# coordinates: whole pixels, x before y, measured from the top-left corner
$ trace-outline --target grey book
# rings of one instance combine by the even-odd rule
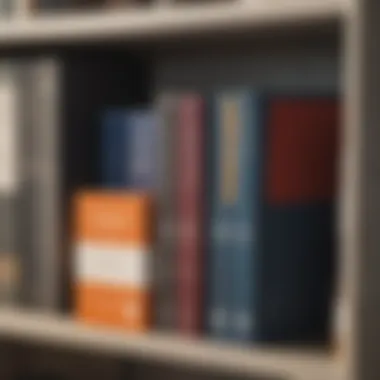
[[[18,83],[18,70],[17,65],[10,61],[5,60],[0,63],[0,303],[4,304],[12,304],[18,301],[20,294],[20,283],[21,259],[17,247],[17,205],[20,194],[20,172],[19,168],[20,148],[20,129],[21,125],[18,117],[20,113],[18,92],[19,88]]]
[[[156,295],[155,296],[155,324],[158,329],[170,330],[175,329],[178,311],[176,289],[176,235],[176,221],[175,198],[176,163],[175,154],[178,108],[178,102],[175,94],[162,94],[157,99],[157,108],[159,128],[158,137],[159,166],[158,185],[158,220],[157,243],[155,255],[155,266],[154,271]]]
[[[34,254],[32,250],[33,240],[33,215],[31,215],[31,211],[33,203],[33,180],[31,170],[34,158],[32,149],[34,144],[33,138],[33,127],[31,124],[31,95],[34,94],[33,84],[31,78],[29,62],[25,61],[22,64],[18,62],[18,98],[20,110],[19,117],[20,130],[19,147],[19,158],[20,188],[18,193],[17,202],[15,206],[15,214],[14,218],[17,231],[15,246],[20,259],[21,272],[19,301],[24,306],[31,304],[31,294],[33,287],[33,270]]]
[[[52,57],[39,59],[32,66],[32,76],[34,92],[34,105],[32,109],[33,136],[35,157],[33,175],[35,196],[33,200],[33,209],[34,220],[39,222],[39,227],[34,232],[35,239],[34,250],[38,259],[36,263],[35,293],[34,295],[35,303],[42,308],[57,309],[60,303],[60,286],[61,268],[60,263],[61,223],[62,217],[60,212],[61,206],[60,183],[60,159],[59,150],[60,118],[61,69],[59,60]]]
[[[60,229],[59,178],[58,145],[59,120],[58,116],[59,70],[58,62],[52,58],[43,58],[23,62],[18,64],[18,98],[20,107],[19,120],[21,131],[19,141],[20,159],[19,163],[20,181],[20,187],[17,199],[15,221],[17,228],[16,241],[15,246],[20,258],[21,270],[20,302],[25,306],[31,306],[49,310],[57,309],[59,300],[59,233]]]
[[[29,69],[30,79],[32,89],[29,109],[30,125],[29,129],[30,137],[30,156],[28,160],[31,189],[29,194],[31,225],[30,231],[32,235],[31,243],[29,247],[33,261],[30,265],[32,276],[31,301],[33,305],[44,309],[53,310],[59,308],[60,296],[60,237],[61,225],[60,204],[60,171],[59,148],[60,117],[59,112],[60,106],[59,102],[60,88],[60,65],[58,59],[52,58],[40,58],[33,61]]]

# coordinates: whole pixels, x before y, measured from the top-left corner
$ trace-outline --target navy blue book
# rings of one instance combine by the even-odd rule
[[[118,189],[127,187],[129,185],[128,181],[129,177],[128,158],[128,144],[129,136],[126,121],[126,111],[123,109],[109,109],[103,115],[101,135],[101,179],[102,185],[108,188],[114,188]]]
[[[263,247],[265,253],[262,258],[262,289],[258,340],[268,342],[323,342],[328,338],[329,318],[329,305],[332,288],[332,261],[334,250],[334,209],[331,202],[321,202],[316,204],[279,206],[267,205],[264,210],[264,224]]]
[[[157,132],[155,115],[153,111],[141,109],[110,109],[103,115],[101,160],[102,164],[102,183],[104,187],[117,189],[152,190],[156,185],[156,180],[157,172],[156,145]]]

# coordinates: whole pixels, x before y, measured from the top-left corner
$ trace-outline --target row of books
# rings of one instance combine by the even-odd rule
[[[0,145],[0,302],[74,313],[82,320],[140,331],[162,329],[239,341],[324,340],[328,333],[334,274],[334,242],[335,170],[338,148],[339,102],[336,96],[309,91],[265,94],[261,89],[221,89],[212,94],[184,93],[159,94],[153,106],[149,107],[144,87],[146,72],[138,60],[119,52],[105,54],[81,49],[56,56],[4,61],[0,64]]]
[[[259,90],[248,89],[226,90],[205,97],[200,94],[160,94],[153,109],[109,110],[104,118],[102,134],[102,190],[82,192],[76,199],[76,312],[85,321],[115,325],[133,330],[164,329],[194,335],[205,335],[233,341],[310,341],[327,339],[333,289],[334,237],[334,213],[339,109],[337,96],[308,93],[265,94]],[[157,232],[154,240],[152,228],[155,224]]]
[[[0,14],[5,15],[25,16],[30,15],[44,13],[54,13],[64,11],[80,11],[102,9],[111,9],[127,7],[135,7],[153,4],[163,4],[161,5],[176,3],[196,3],[211,1],[209,0],[0,0]]]

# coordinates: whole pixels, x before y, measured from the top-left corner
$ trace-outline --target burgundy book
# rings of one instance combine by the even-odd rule
[[[178,251],[178,327],[180,332],[192,335],[200,332],[202,321],[203,270],[204,250],[204,182],[205,161],[204,157],[205,137],[205,120],[204,115],[205,107],[203,98],[195,93],[181,96],[179,101],[177,158],[178,162],[177,183],[178,217],[179,234],[177,243]]]

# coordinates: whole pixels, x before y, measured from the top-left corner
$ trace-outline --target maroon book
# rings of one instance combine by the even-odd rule
[[[339,105],[337,99],[326,97],[307,97],[300,98],[272,99],[270,116],[268,122],[268,151],[266,185],[267,191],[266,198],[271,205],[292,204],[307,204],[313,202],[331,201],[335,193],[336,181],[336,167],[338,148]]]
[[[178,251],[178,325],[180,332],[192,335],[198,333],[201,327],[202,317],[203,269],[204,245],[204,219],[203,215],[204,205],[204,157],[205,135],[204,102],[201,96],[194,94],[182,95],[179,104],[178,140],[177,151],[178,168],[177,179],[178,223],[179,228],[177,245]]]

